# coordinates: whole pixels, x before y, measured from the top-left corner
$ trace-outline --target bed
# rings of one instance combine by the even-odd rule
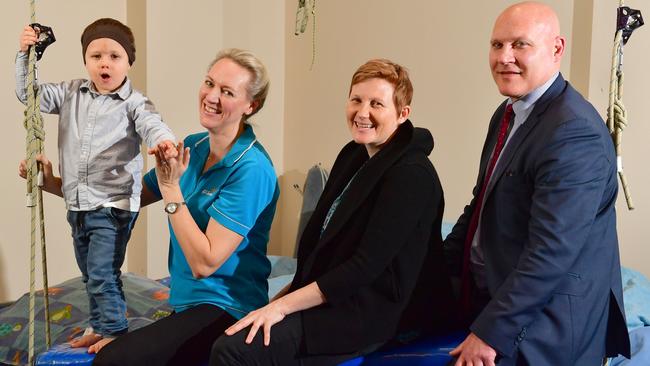
[[[84,349],[70,349],[65,343],[83,332],[87,324],[87,299],[80,277],[50,287],[51,328],[53,348],[46,352],[42,338],[37,340],[36,354],[40,354],[35,365],[90,365],[94,356],[86,354]],[[638,272],[625,268],[622,273],[623,279],[627,321],[631,340],[633,357],[630,361],[620,356],[612,360],[611,366],[650,365],[650,281]],[[451,358],[446,354],[465,337],[464,333],[455,333],[442,337],[421,339],[410,344],[383,350],[348,361],[340,366],[373,365],[395,366],[400,365],[447,365]],[[156,281],[126,272],[123,276],[124,288],[128,303],[127,309],[130,329],[136,329],[168,315],[172,309],[167,303],[169,289],[166,285],[166,279]],[[14,303],[0,307],[0,365],[22,365],[27,364],[28,327],[27,322],[28,296],[24,295]],[[296,264],[293,258],[274,256],[268,256],[273,266],[269,281],[269,295],[272,296],[292,280]],[[37,310],[36,335],[43,337],[44,315],[42,303],[39,298],[36,305]],[[448,232],[450,226],[446,226],[443,231]]]

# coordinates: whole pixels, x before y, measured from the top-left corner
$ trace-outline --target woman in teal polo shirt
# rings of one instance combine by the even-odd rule
[[[176,309],[173,314],[151,325],[117,338],[98,353],[93,365],[189,365],[207,359],[213,342],[230,326],[249,312],[268,303],[267,286],[270,264],[266,256],[266,246],[279,192],[276,176],[270,158],[256,139],[253,128],[245,122],[263,106],[270,82],[263,64],[250,52],[228,48],[220,52],[211,64],[199,92],[199,112],[201,125],[208,131],[189,136],[178,146],[178,157],[165,160],[161,151],[154,149],[150,152],[156,156],[156,168],[145,175],[142,199],[143,206],[162,199],[169,219],[170,241],[168,264],[171,277],[170,304]]]

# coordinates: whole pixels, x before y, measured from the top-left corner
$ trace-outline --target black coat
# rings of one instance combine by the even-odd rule
[[[370,345],[386,341],[393,337],[399,326],[419,325],[442,325],[439,320],[449,316],[447,307],[443,310],[435,305],[449,304],[451,294],[442,260],[441,222],[444,208],[443,192],[436,171],[427,157],[433,149],[433,138],[427,129],[415,128],[408,119],[398,129],[393,137],[379,152],[369,159],[365,146],[350,142],[342,149],[333,166],[329,180],[311,218],[307,224],[299,244],[297,272],[291,287],[292,291],[316,281],[326,299],[326,303],[302,312],[304,336],[304,350],[306,354],[331,354],[356,352]],[[348,188],[322,236],[321,229],[325,217],[331,205],[357,171],[358,173]],[[427,287],[417,291],[417,296],[411,296],[421,273]],[[426,261],[427,271],[420,271]],[[404,311],[407,306],[414,310]]]

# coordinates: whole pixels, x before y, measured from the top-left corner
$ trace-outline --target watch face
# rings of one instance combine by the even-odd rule
[[[171,214],[175,213],[178,207],[178,205],[179,204],[171,202],[173,203],[168,203],[165,207],[165,211],[170,214]]]

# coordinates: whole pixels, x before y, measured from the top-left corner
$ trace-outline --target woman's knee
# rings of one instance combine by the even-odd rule
[[[107,349],[108,345],[97,354],[92,363],[92,366],[114,366],[123,365],[123,363],[116,352],[112,352],[111,349]]]
[[[111,342],[104,346],[96,355],[92,364],[94,366],[132,366],[145,364],[142,360],[146,360],[146,356],[143,357],[142,348],[133,348],[129,338],[134,333],[129,333],[116,338]]]
[[[240,335],[245,332],[240,332],[232,336],[223,335],[214,342],[211,349],[209,366],[226,365],[246,365],[245,356],[247,350],[243,348],[247,346],[250,351],[250,345],[248,345],[244,342],[244,338]]]

